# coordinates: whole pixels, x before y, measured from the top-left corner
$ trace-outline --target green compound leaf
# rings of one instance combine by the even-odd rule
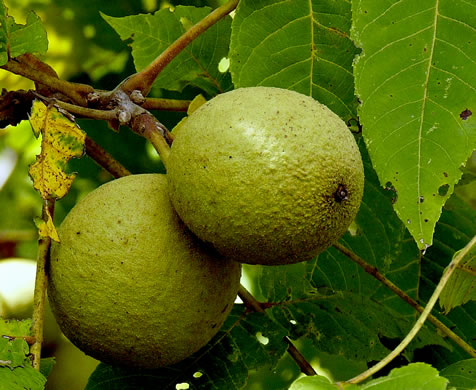
[[[193,85],[199,87],[212,96],[231,88],[229,73],[219,71],[219,62],[227,56],[231,29],[231,19],[227,16],[203,33],[188,46],[163,70],[155,81],[154,86],[170,90],[181,91],[186,85]],[[159,10],[152,15],[146,14],[136,15],[119,18],[112,17],[102,14],[103,18],[113,27],[123,40],[132,38],[132,52],[136,69],[140,71],[148,65],[191,26],[198,22],[210,13],[211,9],[207,7],[199,8],[187,6],[177,6],[172,12],[168,9]]]
[[[289,337],[294,340],[305,337],[311,340],[316,349],[322,352],[342,356],[350,360],[369,362],[382,359],[391,351],[385,341],[391,340],[395,342],[403,339],[412,326],[414,321],[409,317],[405,317],[381,304],[355,293],[330,293],[329,295],[311,294],[304,298],[279,303],[268,309],[273,318],[284,327],[289,328]],[[436,345],[448,347],[447,343],[432,329],[425,327],[418,334],[403,354],[407,359],[411,361],[413,351],[426,345]]]
[[[448,379],[450,383],[450,388],[454,388],[456,390],[471,390],[476,388],[476,359],[473,358],[460,361],[449,366],[440,371],[440,375]]]
[[[20,321],[14,320],[8,320],[0,319],[0,368],[6,367],[13,370],[16,367],[27,365],[31,365],[29,357],[29,348],[27,343],[22,337],[31,336],[31,320]]]
[[[12,369],[0,366],[0,390],[41,390],[45,389],[46,379],[41,373],[30,366],[19,367]]]
[[[461,261],[453,273],[447,284],[440,295],[440,304],[444,309],[446,314],[455,307],[466,303],[471,300],[476,301],[476,245],[472,248]],[[460,251],[455,253],[454,257],[458,255]]]
[[[40,19],[36,14],[32,12],[27,16],[27,20],[25,25],[16,24],[13,17],[9,16],[7,9],[2,1],[0,4],[0,66],[5,65],[9,58],[14,58],[23,54],[30,53],[46,54],[48,47],[48,43],[46,31]]]
[[[434,228],[440,216],[442,207],[451,194],[461,175],[460,169],[476,146],[476,82],[476,3],[463,0],[411,0],[393,1],[353,0],[352,7],[354,22],[351,35],[356,45],[362,48],[362,53],[357,57],[354,67],[356,91],[362,103],[359,109],[359,115],[371,159],[382,184],[395,187],[398,197],[394,207],[399,217],[406,225],[421,250],[432,244]]]
[[[291,89],[312,97],[326,105],[346,121],[355,117],[355,102],[352,69],[352,62],[357,50],[350,39],[351,9],[350,2],[345,0],[241,0],[238,6],[233,21],[230,48],[230,66],[234,87],[269,86]]]

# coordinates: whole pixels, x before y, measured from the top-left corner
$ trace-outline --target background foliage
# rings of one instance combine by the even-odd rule
[[[454,254],[476,234],[475,160],[470,157],[476,143],[476,122],[473,113],[476,108],[475,77],[476,5],[467,1],[436,0],[379,2],[364,0],[305,1],[241,0],[235,15],[216,24],[180,54],[155,81],[152,96],[191,99],[201,93],[208,98],[233,88],[261,85],[289,88],[316,98],[342,117],[355,133],[364,161],[366,179],[364,198],[357,219],[339,242],[370,264],[412,298],[424,306]],[[405,336],[419,313],[334,247],[315,259],[297,265],[272,267],[244,266],[244,282],[257,298],[268,305],[264,313],[252,313],[238,303],[219,334],[199,353],[175,366],[146,373],[99,364],[89,380],[87,389],[190,388],[204,389],[259,388],[294,389],[336,388],[331,382],[349,379],[386,355]],[[179,36],[221,2],[215,1],[139,2],[11,1],[4,2],[16,22],[45,28],[48,33],[48,50],[14,27],[10,38],[32,43],[25,52],[45,53],[43,58],[64,78],[90,84],[99,89],[112,89],[123,79],[144,67]],[[40,149],[27,121],[0,131],[0,257],[18,256],[32,258],[36,257],[36,235],[33,220],[41,211],[41,199],[34,190],[27,173]],[[384,380],[395,381],[396,388],[405,388],[407,372],[423,381],[431,379],[435,389],[446,388],[448,382],[458,388],[476,387],[474,360],[429,323],[391,368],[401,367]],[[114,134],[103,121],[77,120],[80,127],[133,173],[165,172],[162,164],[146,141],[124,128]],[[78,174],[68,195],[57,204],[54,223],[58,224],[80,197],[111,178],[87,157],[70,161],[67,169]],[[435,309],[432,313],[475,349],[476,310],[474,295]],[[286,337],[293,341],[323,377],[297,379],[300,370],[287,353]],[[31,84],[0,70],[0,87],[8,89],[31,88]],[[158,119],[172,129],[185,113],[156,112]],[[56,374],[67,370],[60,350],[56,350],[57,364],[49,377],[48,386],[53,389]],[[458,295],[460,283],[446,290]],[[172,13],[165,5],[180,3]],[[465,279],[470,292],[475,279]],[[68,389],[76,381],[66,378]],[[378,387],[378,379],[365,385]],[[0,366],[1,375],[11,369]],[[446,315],[443,309],[457,306]],[[8,353],[19,346],[7,346]]]

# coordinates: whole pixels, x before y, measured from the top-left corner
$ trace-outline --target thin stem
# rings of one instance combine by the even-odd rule
[[[147,98],[143,104],[141,105],[144,109],[149,110],[175,111],[181,111],[186,112],[191,102],[190,100],[181,100],[158,98]]]
[[[416,310],[421,313],[424,311],[424,307],[420,305],[392,282],[379,272],[377,268],[367,263],[361,258],[338,242],[333,245],[334,247],[361,267],[368,273],[378,280]],[[429,313],[428,320],[471,356],[476,358],[476,352],[473,347],[467,343],[433,315]]]
[[[248,309],[250,309],[256,312],[264,312],[264,308],[262,307],[260,302],[247,290],[244,286],[240,284],[238,292],[238,295]]]
[[[122,90],[129,94],[134,90],[139,90],[145,97],[148,94],[154,81],[163,69],[186,47],[196,38],[205,31],[231,12],[237,7],[239,0],[230,0],[225,4],[216,9],[203,19],[189,29],[166,49],[150,64],[141,71],[127,79],[121,86]]]
[[[144,136],[153,146],[155,148],[161,159],[161,160],[167,170],[167,165],[170,152],[170,147],[166,142],[163,136],[156,130],[152,128],[147,128],[144,132]]]
[[[72,99],[76,103],[83,106],[87,106],[87,95],[94,91],[93,87],[83,84],[79,84],[73,83],[63,80],[31,67],[24,63],[11,59],[4,65],[0,67],[3,69],[22,76],[60,92],[64,95]]]
[[[369,369],[357,376],[345,382],[356,384],[365,380],[377,372],[388,364],[404,350],[420,330],[437,301],[443,289],[457,266],[460,262],[472,248],[472,247],[476,245],[476,236],[474,236],[470,242],[459,252],[446,269],[428,302],[423,312],[420,316],[411,330],[398,346],[394,350],[378,363]]]
[[[288,344],[288,348],[287,351],[293,359],[296,362],[303,373],[308,376],[312,376],[317,375],[316,371],[314,369],[301,353],[295,346],[292,342],[288,337],[284,337],[284,341]]]
[[[47,262],[51,241],[50,237],[40,237],[38,243],[36,276],[34,294],[33,323],[32,330],[35,341],[31,347],[30,352],[33,357],[33,368],[40,370],[41,351],[43,340],[44,316],[46,296],[47,280],[47,276],[46,272]],[[54,212],[54,199],[43,200],[42,217],[46,222],[47,218],[47,211],[52,217]]]
[[[288,337],[284,337],[284,341],[289,345],[287,351],[300,368],[302,372],[306,375],[311,376],[316,375],[316,373],[312,366],[309,363]],[[238,291],[238,295],[248,309],[258,312],[265,312],[265,311],[260,302],[241,284]]]
[[[104,120],[108,121],[117,119],[118,114],[117,110],[104,110],[92,109],[64,102],[57,99],[45,99],[50,100],[57,106],[67,111],[72,114],[77,115],[81,117],[99,120]]]
[[[92,139],[87,135],[85,141],[86,151],[87,155],[93,159],[97,164],[103,168],[115,178],[126,176],[132,174],[109,153]]]

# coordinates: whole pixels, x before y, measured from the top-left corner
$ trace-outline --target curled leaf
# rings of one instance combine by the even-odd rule
[[[30,120],[35,136],[42,135],[41,152],[36,158],[36,162],[30,166],[29,173],[33,181],[34,188],[39,191],[43,199],[47,199],[52,198],[59,199],[65,196],[68,192],[76,175],[65,172],[67,162],[74,157],[80,158],[84,153],[85,133],[69,118],[57,108],[53,106],[46,106],[42,101],[34,100]]]

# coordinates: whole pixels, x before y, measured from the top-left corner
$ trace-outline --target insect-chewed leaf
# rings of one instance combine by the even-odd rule
[[[476,124],[474,114],[476,103],[476,73],[474,69],[476,62],[476,52],[474,46],[476,35],[475,2],[460,0],[382,1],[364,0],[353,0],[352,5],[353,24],[351,36],[362,51],[354,62],[356,92],[362,103],[359,109],[359,118],[372,162],[382,185],[394,188],[399,198],[394,204],[397,215],[406,225],[421,250],[433,244],[433,233],[443,207],[462,175],[460,168],[472,153],[476,140]]]
[[[35,13],[31,12],[27,17],[26,24],[22,25],[15,23],[14,18],[8,15],[8,11],[3,2],[0,2],[0,66],[7,63],[9,57],[13,58],[26,53],[36,53],[45,54],[48,48],[48,43],[46,31],[40,19]]]
[[[67,162],[74,157],[81,157],[84,153],[85,134],[76,124],[63,114],[55,107],[46,105],[39,101],[34,101],[32,111],[30,118],[30,122],[36,137],[41,133],[42,137],[41,148],[41,154],[37,155],[36,162],[30,166],[29,173],[33,181],[34,188],[39,191],[43,199],[52,198],[60,199],[67,194],[75,176],[74,174],[68,174],[65,170]]]

